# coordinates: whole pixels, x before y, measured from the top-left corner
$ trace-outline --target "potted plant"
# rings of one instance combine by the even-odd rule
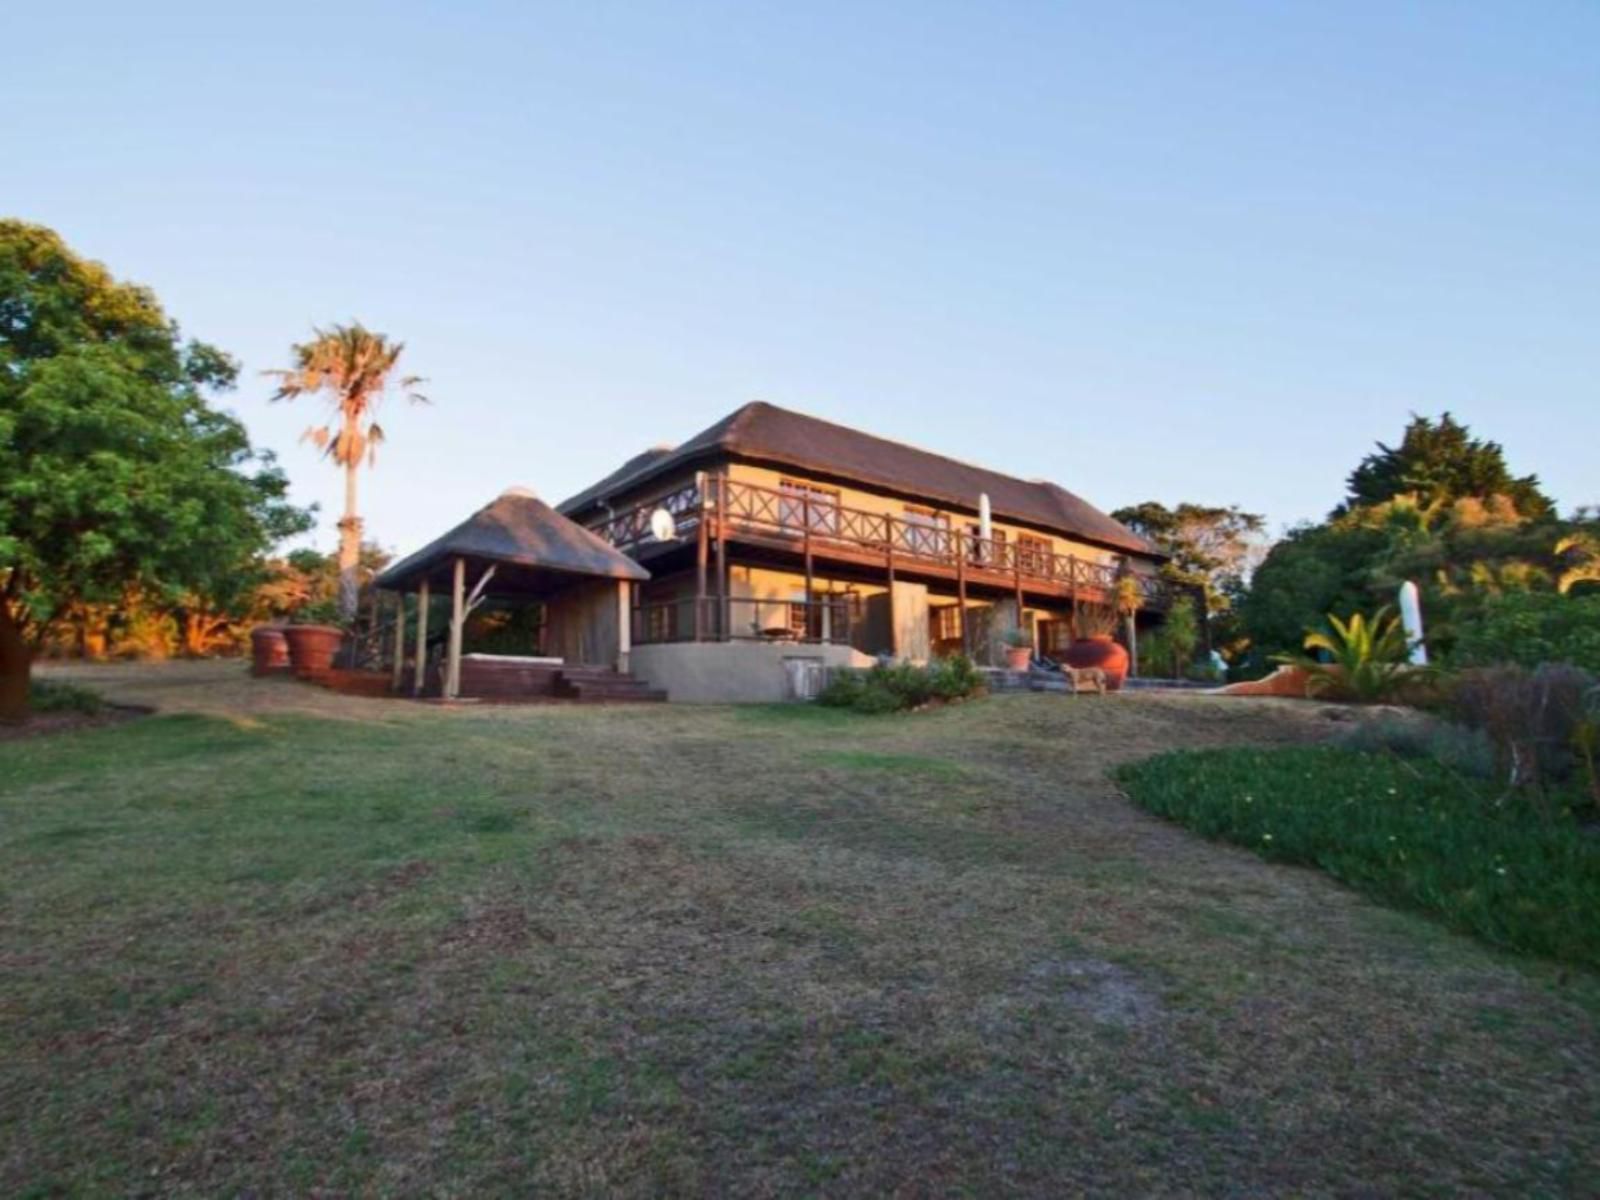
[[[1006,656],[1007,668],[1012,671],[1027,671],[1030,667],[1032,658],[1033,640],[1030,634],[1021,627],[1005,630],[1001,639],[1006,648]]]
[[[1074,639],[1063,656],[1067,665],[1077,669],[1097,668],[1104,671],[1108,690],[1119,690],[1124,683],[1129,667],[1129,656],[1125,648],[1113,639],[1122,619],[1114,596],[1110,601],[1082,600],[1074,606],[1073,615]]]
[[[252,674],[258,676],[287,673],[291,668],[287,641],[282,626],[263,624],[251,629]]]
[[[331,600],[305,606],[295,612],[290,624],[282,631],[287,644],[291,666],[296,676],[303,679],[316,678],[330,671],[344,638],[344,630],[333,622],[337,609]]]

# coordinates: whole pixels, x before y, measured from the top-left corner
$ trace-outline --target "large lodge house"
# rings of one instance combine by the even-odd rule
[[[805,694],[826,667],[868,664],[881,656],[915,660],[964,651],[982,663],[999,663],[1001,637],[1020,625],[1043,656],[1059,656],[1086,607],[1107,606],[1130,579],[1140,599],[1139,622],[1157,620],[1165,602],[1158,551],[1138,535],[1054,482],[1026,481],[758,401],[747,404],[679,446],[646,451],[553,509],[525,493],[508,492],[462,525],[385,572],[378,585],[403,592],[445,587],[453,597],[451,633],[438,674],[445,695],[503,694],[505,679],[540,688],[558,667],[604,696],[596,669],[633,677],[629,684],[683,700],[757,700]],[[469,587],[476,595],[543,604],[540,658],[513,660],[461,654],[461,626],[470,610]],[[418,669],[415,687],[428,691],[432,676]]]

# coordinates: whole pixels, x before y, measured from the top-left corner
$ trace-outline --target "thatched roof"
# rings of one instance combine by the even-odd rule
[[[480,564],[505,564],[514,569],[504,572],[504,582],[520,581],[526,590],[536,590],[542,572],[638,581],[649,579],[649,572],[593,533],[565,517],[528,492],[512,488],[427,546],[383,570],[375,582],[380,589],[409,589],[427,578],[442,585],[449,577],[454,558],[463,557]]]
[[[1048,481],[1027,481],[760,401],[745,405],[674,449],[652,449],[634,457],[612,474],[557,506],[562,513],[577,515],[670,472],[695,463],[728,458],[781,466],[839,481],[875,485],[911,500],[935,501],[942,507],[976,513],[980,494],[988,494],[995,516],[1120,550],[1159,557],[1160,552],[1145,539],[1068,490]]]

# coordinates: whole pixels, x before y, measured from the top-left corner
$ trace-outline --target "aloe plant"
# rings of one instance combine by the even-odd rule
[[[1390,698],[1419,670],[1408,663],[1409,644],[1399,618],[1386,606],[1369,617],[1357,611],[1344,621],[1332,613],[1327,614],[1328,629],[1309,631],[1302,645],[1307,652],[1324,651],[1328,661],[1307,654],[1278,656],[1277,661],[1300,667],[1309,675],[1308,690],[1315,694],[1373,704]]]

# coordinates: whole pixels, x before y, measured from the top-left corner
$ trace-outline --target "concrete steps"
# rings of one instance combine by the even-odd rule
[[[598,668],[563,668],[557,672],[554,693],[559,698],[588,703],[661,702],[667,699],[666,691],[650,688],[646,683],[615,671]]]
[[[667,699],[666,693],[632,677],[608,668],[476,659],[463,659],[461,671],[461,697],[500,703],[555,701],[589,703],[661,702]]]

